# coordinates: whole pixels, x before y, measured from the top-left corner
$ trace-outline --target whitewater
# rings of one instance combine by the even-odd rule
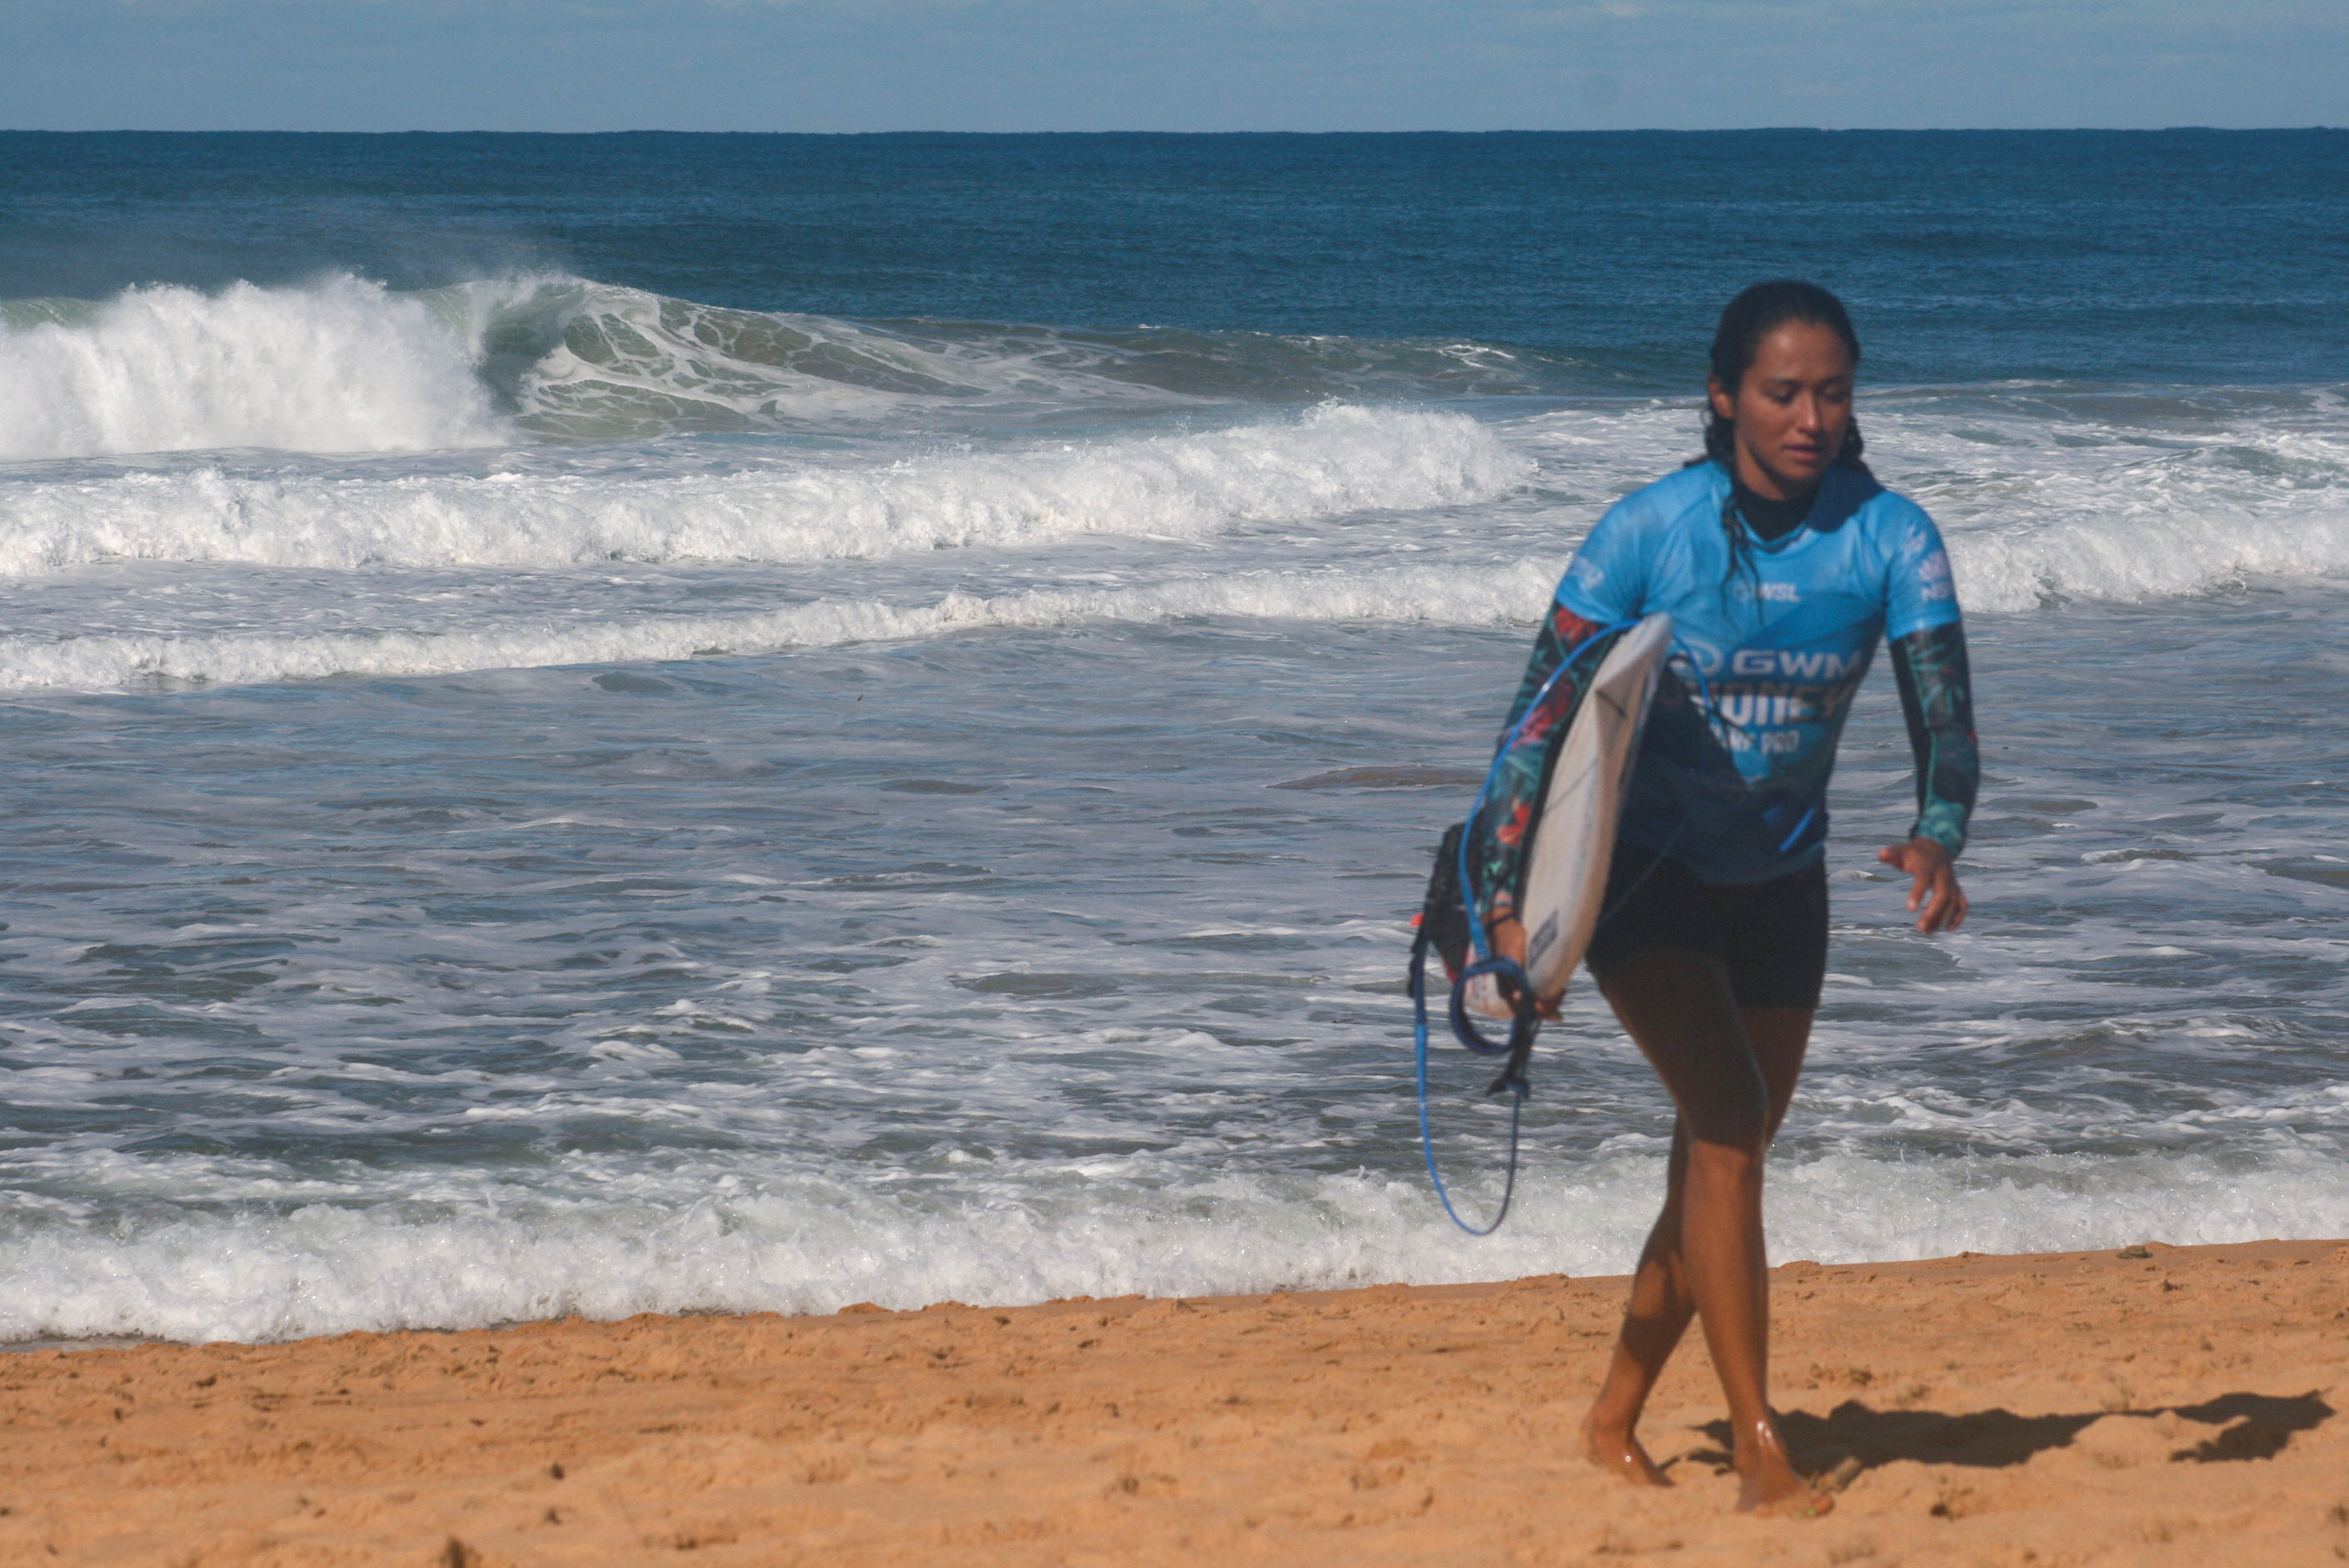
[[[0,788],[18,847],[0,955],[9,1135],[0,1145],[0,1337],[261,1338],[550,1316],[1229,1291],[1624,1269],[1651,1212],[1670,1125],[1654,1083],[1582,985],[1543,1043],[1518,1211],[1493,1242],[1453,1233],[1418,1169],[1401,967],[1429,845],[1473,789],[1537,614],[1579,538],[1608,503],[1695,450],[1694,398],[1573,353],[1473,336],[1052,325],[723,306],[545,268],[409,286],[331,267],[293,279],[161,284],[0,304]],[[1941,524],[1973,628],[1987,771],[1961,937],[1920,939],[1870,861],[1911,810],[1907,753],[1889,686],[1864,693],[1835,794],[1836,947],[1811,1068],[1773,1170],[1774,1250],[1824,1260],[2349,1233],[2344,811],[2325,727],[2349,662],[2349,406],[2337,385],[2080,375],[1871,381],[1860,407],[1872,462]],[[1472,1200],[1495,1191],[1503,1122],[1447,1062],[1438,1140]]]

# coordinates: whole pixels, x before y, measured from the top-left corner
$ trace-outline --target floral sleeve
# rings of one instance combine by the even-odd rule
[[[1506,742],[1477,821],[1469,825],[1475,895],[1487,922],[1513,914],[1524,875],[1525,846],[1538,814],[1552,734],[1571,715],[1598,661],[1586,657],[1577,669],[1557,681],[1512,743],[1509,735],[1568,655],[1602,628],[1560,605],[1553,604],[1541,628],[1501,737]]]

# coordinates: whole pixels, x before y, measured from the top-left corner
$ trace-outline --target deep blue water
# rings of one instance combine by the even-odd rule
[[[137,283],[287,283],[341,268],[409,290],[544,267],[712,304],[865,319],[928,317],[1122,330],[1140,325],[1374,338],[1465,337],[1542,349],[1640,392],[1686,386],[1720,301],[1757,276],[1798,273],[1837,289],[1867,325],[1874,375],[1901,382],[2044,377],[2204,383],[2332,381],[2349,355],[2349,131],[1783,132],[1355,135],[314,135],[114,133],[0,135],[0,297],[101,296]]]

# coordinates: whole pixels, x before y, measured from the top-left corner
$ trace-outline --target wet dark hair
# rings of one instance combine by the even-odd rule
[[[1859,342],[1846,308],[1831,292],[1804,280],[1778,279],[1750,285],[1732,300],[1721,316],[1711,348],[1710,366],[1713,377],[1734,395],[1751,366],[1763,339],[1788,322],[1826,325],[1843,340],[1856,368],[1861,357]],[[1733,472],[1734,421],[1721,416],[1707,397],[1703,435],[1706,457]],[[1862,459],[1864,444],[1856,418],[1848,426],[1835,465],[1868,472]]]

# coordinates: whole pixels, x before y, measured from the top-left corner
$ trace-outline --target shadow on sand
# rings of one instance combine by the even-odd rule
[[[1798,1468],[1816,1473],[1840,1469],[1850,1474],[1899,1460],[1993,1468],[2022,1464],[2041,1451],[2068,1445],[2085,1428],[2109,1416],[2147,1418],[2169,1413],[2218,1429],[2208,1439],[2171,1453],[2172,1461],[2209,1462],[2266,1459],[2282,1451],[2295,1433],[2312,1429],[2336,1413],[2315,1391],[2290,1398],[2237,1391],[2195,1405],[2028,1418],[2000,1408],[1959,1415],[1923,1410],[1878,1410],[1857,1401],[1845,1401],[1824,1418],[1795,1410],[1781,1416],[1781,1427]],[[1731,1430],[1725,1418],[1699,1429],[1719,1447],[1686,1454],[1686,1460],[1725,1468]]]

